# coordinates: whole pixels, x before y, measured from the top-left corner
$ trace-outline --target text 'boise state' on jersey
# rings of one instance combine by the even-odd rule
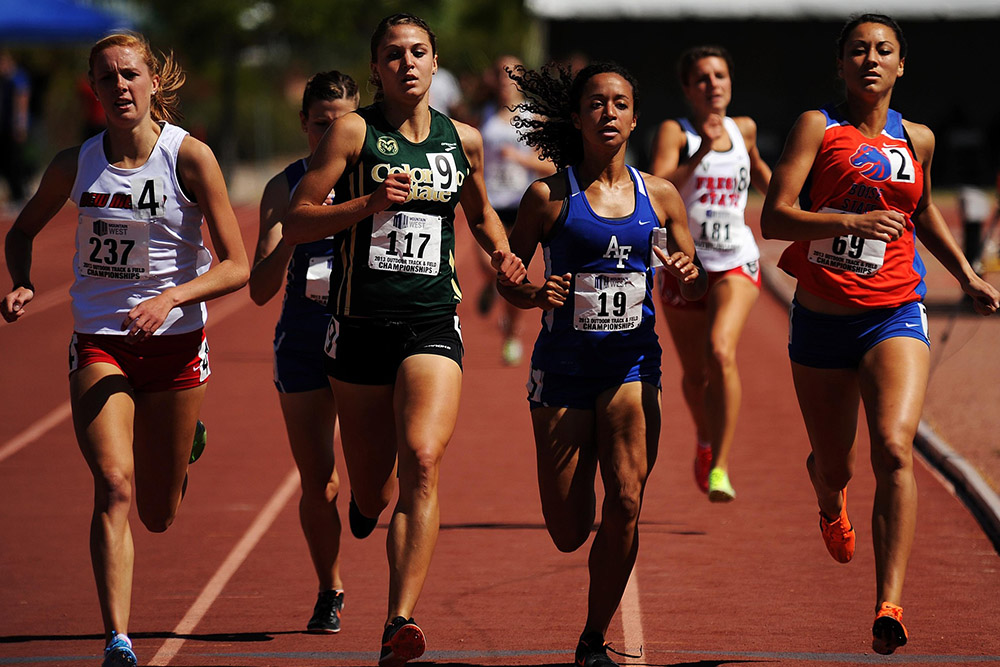
[[[678,189],[687,210],[689,228],[700,260],[705,270],[713,272],[727,271],[759,259],[759,251],[750,228],[745,224],[745,210],[751,178],[751,164],[744,137],[735,121],[728,116],[723,118],[723,126],[731,142],[731,148],[726,151],[709,151],[697,166],[689,179]],[[679,123],[685,132],[686,150],[682,152],[682,162],[687,161],[701,146],[701,137],[688,119],[679,119]]]
[[[893,306],[922,299],[927,289],[923,281],[925,268],[915,246],[915,229],[911,218],[923,194],[923,169],[916,157],[898,112],[889,109],[886,125],[880,136],[873,138],[864,137],[833,105],[820,109],[828,121],[824,136],[800,199],[801,208],[808,211],[859,214],[875,210],[897,211],[906,217],[906,228],[901,238],[890,243],[848,235],[810,241],[794,241],[781,256],[778,266],[797,278],[799,286],[812,294],[841,305],[878,308]]]
[[[611,376],[648,363],[659,367],[661,351],[656,334],[652,296],[653,272],[650,266],[652,231],[660,225],[641,176],[633,167],[627,167],[634,184],[635,207],[631,215],[620,219],[603,218],[594,212],[578,184],[574,170],[571,166],[565,172],[569,182],[569,195],[550,237],[542,243],[546,276],[573,273],[571,292],[565,304],[543,313],[541,330],[535,344],[531,363],[534,368],[554,373],[587,376]]]
[[[82,333],[124,335],[121,326],[125,316],[134,306],[180,284],[186,283],[208,271],[212,256],[204,246],[201,228],[203,217],[200,208],[183,190],[177,176],[177,155],[187,131],[161,121],[161,130],[152,153],[142,166],[130,169],[120,168],[108,163],[103,146],[104,132],[93,137],[80,146],[76,177],[70,194],[79,209],[75,259],[76,278],[71,290],[75,331]],[[156,335],[187,333],[204,327],[207,312],[203,302],[172,308]]]
[[[405,318],[440,316],[454,311],[462,296],[455,268],[454,217],[462,186],[471,171],[458,134],[451,119],[431,108],[430,135],[420,143],[411,142],[389,124],[377,104],[356,111],[366,122],[366,136],[358,161],[350,166],[335,185],[335,204],[370,194],[392,173],[408,172],[410,176],[410,192],[408,200],[365,219],[335,236],[336,250],[331,278],[330,309],[338,316]]]

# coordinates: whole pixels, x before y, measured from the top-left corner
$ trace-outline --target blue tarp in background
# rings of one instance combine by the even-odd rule
[[[57,43],[96,40],[113,30],[132,27],[126,18],[101,10],[79,4],[70,0],[0,0],[0,44],[18,45],[22,44]]]

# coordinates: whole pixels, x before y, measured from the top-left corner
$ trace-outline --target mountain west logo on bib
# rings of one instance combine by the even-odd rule
[[[378,138],[377,143],[377,147],[380,152],[386,155],[395,155],[398,151],[398,146],[396,140],[391,137],[387,137],[383,136]]]
[[[95,236],[103,237],[108,234],[109,230],[109,226],[107,222],[101,219],[97,219],[93,221],[93,232]]]

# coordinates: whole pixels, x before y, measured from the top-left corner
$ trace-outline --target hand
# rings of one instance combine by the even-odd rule
[[[657,246],[653,246],[653,250],[663,264],[666,270],[678,280],[682,283],[690,284],[695,282],[699,275],[699,270],[693,259],[683,252],[678,251],[668,256],[662,249]]]
[[[165,298],[166,292],[161,294],[140,303],[133,307],[127,314],[120,329],[127,332],[126,341],[130,343],[135,343],[144,341],[153,335],[163,323],[173,306],[169,298]]]
[[[526,276],[527,272],[520,257],[508,251],[507,252],[496,250],[491,254],[491,265],[497,272],[497,278],[501,284],[513,286],[521,284]]]
[[[702,143],[706,148],[706,150],[710,150],[713,142],[724,135],[725,129],[722,115],[714,113],[707,116],[704,122],[697,128],[698,132],[702,139]]]
[[[901,238],[907,227],[907,221],[905,216],[897,211],[877,210],[862,214],[855,215],[850,225],[852,234],[858,237],[883,241],[887,243]]]
[[[390,173],[372,194],[368,204],[376,211],[382,211],[395,204],[400,204],[406,202],[410,193],[410,176],[408,172]]]
[[[34,292],[26,287],[20,287],[15,289],[4,297],[3,301],[0,301],[0,314],[6,322],[15,322],[25,314],[24,307],[33,300]]]
[[[963,285],[963,290],[972,298],[974,308],[979,314],[986,315],[995,314],[1000,308],[1000,292],[989,283],[978,276],[974,276],[967,284]]]
[[[553,275],[548,277],[543,285],[536,291],[532,297],[534,305],[544,310],[550,310],[564,305],[569,294],[572,277],[572,273],[567,273],[561,276]]]

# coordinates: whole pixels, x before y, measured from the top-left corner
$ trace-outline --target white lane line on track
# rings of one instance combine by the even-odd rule
[[[11,456],[38,439],[70,417],[72,412],[70,402],[66,401],[57,407],[0,447],[0,462]]]
[[[186,640],[182,637],[192,632],[224,589],[230,579],[236,572],[273,523],[281,511],[299,487],[299,477],[297,469],[293,468],[239,541],[206,585],[173,632],[178,637],[167,639],[148,664],[152,666],[167,666],[180,650]]]
[[[633,566],[623,597],[621,605],[621,614],[624,636],[624,651],[630,653],[638,650],[644,646],[644,638],[639,591],[639,584],[635,566]]]
[[[0,446],[0,463],[28,445],[36,441],[70,417],[72,413],[70,402],[67,400],[29,426],[29,427]],[[210,334],[213,325],[233,314],[251,302],[241,290],[220,300],[213,305],[209,305],[210,313],[207,329]],[[57,303],[52,301],[46,308]],[[65,299],[68,300],[68,292]]]

